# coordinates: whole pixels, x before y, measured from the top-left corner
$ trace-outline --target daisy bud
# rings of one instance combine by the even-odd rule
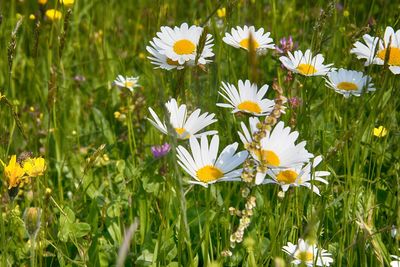
[[[24,219],[25,227],[28,233],[31,238],[35,239],[38,232],[40,228],[41,220],[41,209],[32,207],[26,210],[24,215]]]
[[[233,215],[231,216],[235,215],[236,211],[236,208],[232,207],[229,208],[230,215]]]
[[[241,191],[243,199],[244,198],[245,198],[249,195],[250,191],[250,189],[246,187],[247,188],[243,188]]]
[[[224,257],[231,257],[232,256],[232,252],[228,249],[227,249],[223,251],[222,250],[221,255]]]
[[[235,234],[231,234],[230,237],[230,242],[232,243],[236,242],[236,235]]]

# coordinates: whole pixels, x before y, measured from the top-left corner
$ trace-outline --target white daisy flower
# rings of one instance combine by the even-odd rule
[[[308,163],[304,168],[298,167],[291,168],[285,169],[271,169],[267,170],[267,174],[273,179],[265,179],[263,184],[275,183],[280,185],[283,192],[286,192],[290,186],[298,187],[300,186],[304,186],[310,189],[319,196],[320,192],[317,186],[311,184],[311,181],[318,181],[327,184],[329,183],[324,179],[320,177],[322,177],[330,175],[330,172],[326,171],[319,171],[313,172],[313,170],[322,160],[322,156],[318,156],[314,158],[313,163]]]
[[[400,257],[395,255],[390,255],[390,258],[391,256],[394,260],[390,262],[390,266],[393,267],[400,267]]]
[[[365,44],[358,41],[354,44],[354,48],[349,52],[356,54],[358,59],[366,59],[365,65],[367,66],[371,64],[383,65],[386,57],[389,50],[389,56],[387,64],[389,65],[389,69],[395,74],[400,74],[400,30],[395,31],[391,26],[386,27],[384,36],[383,40],[377,37],[373,37],[367,34],[366,33],[363,37]]]
[[[374,85],[371,81],[373,79],[369,76],[357,71],[342,69],[342,68],[336,71],[328,72],[326,80],[327,86],[332,88],[338,93],[342,94],[347,99],[350,95],[359,96],[363,93],[364,89],[367,92],[375,91]]]
[[[265,137],[260,140],[261,149],[251,151],[252,157],[258,161],[262,161],[264,165],[270,168],[276,168],[280,169],[285,168],[296,168],[300,167],[305,163],[310,161],[308,160],[314,156],[310,153],[305,149],[306,142],[302,141],[296,145],[295,142],[300,134],[296,131],[290,132],[291,131],[290,127],[284,128],[284,124],[281,120],[270,132],[267,132]],[[267,171],[263,172],[257,172],[255,182],[257,185],[261,184],[264,180]]]
[[[291,263],[297,265],[304,264],[309,267],[318,266],[330,266],[331,263],[333,263],[332,255],[328,251],[324,249],[319,249],[315,244],[311,245],[302,239],[299,239],[297,245],[288,242],[288,244],[281,249],[295,259]]]
[[[114,80],[113,84],[119,87],[120,88],[125,88],[133,92],[133,88],[141,86],[138,83],[139,77],[125,77],[121,75],[118,75],[116,79]]]
[[[360,59],[366,59],[365,66],[367,66],[374,63],[375,57],[376,47],[379,41],[379,38],[375,37],[373,37],[368,34],[364,34],[363,37],[365,44],[364,44],[359,41],[358,40],[355,44],[354,42],[354,48],[351,49],[350,52],[356,54],[357,58]]]
[[[237,25],[237,29],[233,28],[231,29],[231,33],[226,33],[224,38],[223,36],[223,41],[227,44],[232,46],[236,48],[242,48],[249,51],[249,46],[250,34],[252,39],[254,48],[256,52],[260,52],[267,49],[275,49],[275,46],[273,42],[273,39],[269,37],[271,32],[264,33],[264,29],[260,28],[256,32],[254,26],[244,26],[243,29]]]
[[[243,144],[246,149],[248,148],[249,144],[253,142],[253,134],[260,130],[257,127],[257,126],[260,122],[260,120],[256,117],[251,117],[249,118],[250,132],[247,128],[244,122],[241,122],[241,126],[243,133],[242,132],[238,132],[238,134]]]
[[[188,152],[187,149],[182,146],[178,146],[177,151],[178,163],[194,180],[188,183],[201,185],[205,187],[216,182],[225,181],[241,181],[242,168],[235,169],[244,162],[248,155],[248,151],[242,151],[235,154],[238,147],[238,143],[234,143],[225,147],[218,157],[217,157],[219,145],[219,135],[214,135],[211,140],[210,145],[206,136],[202,136],[200,145],[196,138],[192,137],[190,139],[190,145],[191,153]]]
[[[191,137],[191,136],[200,137],[203,135],[212,135],[217,133],[217,131],[209,131],[198,133],[200,131],[211,124],[217,121],[215,118],[215,114],[208,114],[208,112],[204,113],[200,115],[201,111],[200,109],[196,109],[187,119],[187,108],[185,104],[178,106],[177,101],[173,98],[165,104],[170,114],[170,122],[172,126],[175,130],[176,137],[179,139],[187,139]],[[148,119],[150,123],[163,133],[168,135],[168,130],[165,122],[162,122],[152,108],[149,107],[149,110],[154,120]]]
[[[147,46],[146,48],[148,52],[152,55],[148,57],[153,65],[157,65],[158,66],[154,68],[159,68],[167,70],[177,69],[180,70],[184,68],[185,66],[178,63],[178,61],[174,61],[159,52],[160,48],[158,48],[151,40],[150,42],[151,46]],[[187,66],[190,63],[186,63]]]
[[[147,50],[154,56],[150,58],[153,64],[166,67],[161,63],[167,62],[169,66],[177,64],[182,65],[186,64],[193,65],[196,59],[199,42],[200,37],[203,31],[203,27],[193,26],[189,27],[187,23],[183,23],[180,27],[174,27],[174,29],[166,26],[161,27],[161,32],[157,32],[157,37],[154,37],[152,42],[150,42],[151,46],[147,46]],[[213,57],[214,53],[212,52],[213,40],[211,34],[207,34],[204,47],[198,59],[197,63],[203,65],[204,65],[212,61],[207,58]],[[166,58],[159,56],[161,55],[165,56]]]
[[[324,58],[322,54],[318,54],[313,57],[310,49],[307,49],[303,56],[303,51],[297,50],[293,54],[288,50],[288,57],[282,55],[279,59],[286,68],[291,71],[297,73],[301,74],[305,76],[321,76],[326,75],[329,71],[335,69],[330,66],[334,65],[332,64],[323,65]]]
[[[241,112],[249,113],[258,116],[264,116],[269,114],[273,109],[275,102],[272,100],[265,98],[263,98],[267,92],[269,86],[266,84],[262,86],[258,91],[257,84],[251,84],[249,80],[244,81],[240,80],[238,82],[238,89],[232,84],[222,82],[221,91],[218,93],[231,104],[217,103],[217,106],[227,108],[233,108],[232,113]]]

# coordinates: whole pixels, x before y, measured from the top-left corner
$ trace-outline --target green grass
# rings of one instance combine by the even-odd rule
[[[388,266],[392,254],[398,255],[400,237],[391,237],[392,224],[400,228],[400,156],[399,137],[400,79],[382,66],[363,67],[363,62],[349,52],[353,44],[367,32],[374,36],[382,36],[387,25],[399,30],[400,4],[390,1],[342,1],[343,10],[331,7],[335,3],[326,1],[192,1],[178,0],[160,1],[76,0],[69,21],[50,22],[43,19],[39,5],[34,1],[0,1],[1,24],[0,29],[0,94],[7,96],[0,101],[0,159],[7,163],[11,155],[28,152],[45,157],[48,166],[46,174],[21,188],[14,199],[10,198],[5,179],[0,179],[0,266],[111,266],[116,264],[126,231],[133,223],[133,232],[124,265],[132,266],[274,266],[274,260],[279,256],[289,265],[291,258],[282,251],[281,247],[302,237],[317,238],[319,246],[329,251],[334,259],[333,266]],[[215,114],[219,121],[208,129],[218,129],[221,139],[221,147],[240,140],[236,133],[240,128],[240,121],[248,122],[248,116],[235,117],[226,109],[218,108],[215,103],[224,101],[217,93],[222,81],[236,84],[238,79],[249,79],[261,85],[272,84],[275,79],[284,90],[284,95],[301,97],[303,104],[298,108],[288,108],[282,119],[300,133],[299,140],[306,140],[309,152],[325,158],[319,169],[330,171],[329,185],[320,185],[321,198],[304,187],[289,190],[282,199],[278,197],[279,187],[273,184],[254,187],[251,192],[257,199],[257,204],[242,243],[230,248],[230,236],[237,228],[240,219],[229,214],[229,207],[244,208],[245,200],[240,193],[245,183],[218,183],[207,188],[187,185],[188,175],[177,165],[174,153],[158,160],[151,157],[150,146],[167,142],[176,144],[176,140],[161,134],[145,119],[150,115],[147,108],[152,106],[159,115],[164,113],[163,104],[173,96],[192,110],[196,107]],[[311,49],[324,55],[326,63],[367,73],[372,76],[377,92],[347,99],[325,87],[324,78],[296,76],[290,83],[284,81],[286,70],[282,69],[277,55],[270,52],[257,58],[258,66],[249,66],[247,52],[229,46],[222,42],[223,33],[238,25],[252,25],[270,31],[276,45],[280,38],[291,35],[301,50]],[[213,36],[215,57],[205,72],[197,67],[179,71],[155,70],[147,58],[148,54],[145,48],[163,25],[175,26],[183,23],[205,23]],[[28,207],[38,207],[42,210],[41,225],[34,248],[25,228],[23,214]],[[140,77],[141,88],[137,89],[132,97],[113,86],[112,82],[118,74]],[[16,46],[10,72],[8,54],[13,31],[21,15],[22,23],[15,36]],[[388,135],[382,138],[373,137],[372,130],[380,125],[388,129]],[[56,7],[66,16],[67,10],[52,0],[48,1],[46,8]],[[226,7],[227,15],[221,21],[214,12],[219,7]],[[41,26],[35,27],[37,21],[28,19],[30,14],[36,14]],[[115,119],[116,110],[125,115],[125,119]],[[234,254],[225,258],[222,252],[228,249]],[[275,97],[271,89],[267,97]]]

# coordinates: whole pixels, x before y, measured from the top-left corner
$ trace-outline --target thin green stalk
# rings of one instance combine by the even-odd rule
[[[35,249],[36,241],[34,236],[31,236],[30,239],[31,246],[30,251],[30,265],[31,267],[35,267],[36,265],[36,253]]]

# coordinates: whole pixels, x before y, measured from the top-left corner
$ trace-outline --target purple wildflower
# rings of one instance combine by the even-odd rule
[[[298,97],[291,97],[293,98],[289,98],[289,102],[292,107],[292,108],[296,108],[300,106],[301,106],[302,102],[302,99]]]
[[[280,39],[280,46],[276,46],[276,51],[280,54],[285,54],[289,51],[292,51],[298,47],[297,43],[294,43],[291,35],[287,38],[285,37]]]
[[[170,151],[171,147],[168,143],[166,143],[162,145],[156,145],[151,147],[151,151],[153,155],[153,157],[157,159],[162,157],[166,155]]]

